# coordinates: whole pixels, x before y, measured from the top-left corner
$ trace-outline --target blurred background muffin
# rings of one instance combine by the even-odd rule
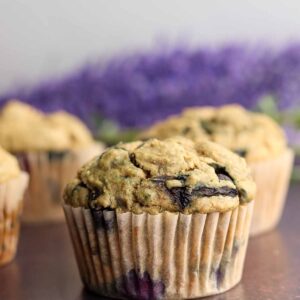
[[[66,217],[83,283],[89,289],[101,295],[118,298],[147,299],[186,299],[221,293],[231,288],[241,280],[250,227],[255,189],[255,185],[244,160],[222,146],[206,141],[195,145],[190,140],[182,138],[171,138],[163,141],[152,139],[145,142],[122,143],[110,148],[86,164],[80,169],[76,178],[67,185],[64,195]]]
[[[142,133],[142,138],[150,138],[152,137],[165,138],[178,135],[184,136],[194,141],[200,140],[205,138],[220,144],[242,156],[249,162],[264,160],[278,155],[285,151],[287,144],[285,136],[283,131],[277,123],[268,116],[261,113],[255,113],[244,109],[243,107],[236,104],[232,104],[219,107],[193,107],[185,109],[180,115],[173,116],[165,120],[154,125]]]
[[[100,152],[103,146],[99,143],[94,141],[90,132],[79,119],[65,112],[61,111],[50,114],[45,114],[26,104],[15,100],[7,103],[0,112],[0,145],[10,152],[17,156],[21,166],[30,176],[29,186],[27,196],[24,207],[24,212],[23,217],[24,221],[47,221],[62,220],[63,214],[60,205],[61,194],[63,187],[68,180],[73,177],[80,165],[92,157]]]
[[[20,218],[22,210],[24,193],[28,183],[28,175],[20,170],[18,163],[15,157],[14,157],[1,148],[0,149],[0,221],[0,266],[4,265],[12,260],[16,254],[19,237],[20,223]]]
[[[217,108],[211,107],[199,107],[189,108],[183,111],[180,115],[171,117],[163,121],[156,124],[140,135],[144,138],[148,138],[155,137],[164,139],[165,138],[178,135],[184,136],[196,142],[204,139],[208,139],[224,146],[230,149],[246,159],[250,166],[257,185],[257,190],[251,234],[258,234],[269,230],[275,227],[278,223],[282,214],[283,209],[290,178],[293,161],[293,155],[292,150],[288,149],[286,139],[283,131],[277,123],[269,117],[260,113],[256,113],[248,111],[238,105],[228,105]]]

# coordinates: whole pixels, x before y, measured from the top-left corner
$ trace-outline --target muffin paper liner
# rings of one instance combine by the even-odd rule
[[[289,185],[294,156],[293,152],[291,150],[287,150],[281,155],[273,159],[261,162],[250,164],[253,176],[257,186],[257,191],[255,200],[252,225],[251,224],[250,235],[257,235],[273,229],[279,223],[283,210]]]
[[[4,183],[0,184],[0,266],[1,266],[11,261],[14,257],[16,253],[17,245],[19,237],[20,220],[20,216],[22,208],[23,196],[28,183],[28,176],[26,173],[22,172],[20,176],[16,178],[10,180]]]
[[[253,202],[224,213],[196,214],[188,215],[166,212],[155,215],[147,214],[119,213],[107,210],[100,211],[82,208],[74,208],[68,205],[63,205],[81,277],[84,284],[88,289],[101,295],[115,298],[128,299],[184,299],[200,297],[220,293],[230,289],[240,281],[242,274],[252,214]]]
[[[79,168],[90,159],[99,154],[100,154],[103,149],[102,145],[96,143],[92,146],[82,150],[74,150],[59,152],[32,152],[16,153],[22,169],[29,173],[30,177],[28,190],[24,204],[24,209],[22,217],[25,222],[36,222],[59,221],[63,221],[64,218],[60,200],[65,186],[72,178],[74,178]]]

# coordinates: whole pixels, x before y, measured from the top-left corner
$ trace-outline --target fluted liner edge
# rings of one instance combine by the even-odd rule
[[[118,298],[145,299],[188,299],[221,293],[233,287],[241,280],[251,221],[253,202],[224,213],[196,214],[188,215],[166,212],[155,215],[148,214],[118,213],[114,211],[98,211],[64,205],[64,209],[82,281],[87,288],[101,295]]]

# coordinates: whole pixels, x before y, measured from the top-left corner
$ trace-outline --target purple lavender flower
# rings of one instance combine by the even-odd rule
[[[292,126],[284,126],[284,130],[288,140],[290,146],[297,149],[300,149],[300,132],[299,128],[298,130]]]
[[[124,128],[143,127],[148,125],[171,114],[177,113],[186,106],[201,105],[220,105],[232,102],[238,102],[248,108],[255,107],[259,99],[265,95],[274,95],[278,101],[279,108],[284,109],[300,105],[300,43],[279,51],[267,47],[263,48],[250,48],[239,46],[229,46],[216,49],[201,48],[192,50],[184,47],[178,47],[170,51],[153,51],[122,56],[113,58],[104,64],[95,63],[86,65],[63,78],[50,80],[27,89],[11,91],[0,97],[0,103],[4,103],[8,98],[17,97],[46,111],[52,111],[58,109],[64,109],[81,117],[90,127],[94,127],[93,118],[96,114],[114,121]]]

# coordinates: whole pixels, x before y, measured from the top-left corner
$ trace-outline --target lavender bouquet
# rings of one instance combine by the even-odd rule
[[[9,98],[19,98],[45,111],[64,109],[82,118],[99,138],[111,144],[119,140],[129,140],[133,138],[137,130],[151,124],[156,121],[181,111],[185,106],[206,105],[222,105],[227,103],[236,102],[248,108],[260,110],[271,115],[285,126],[292,145],[297,148],[300,144],[297,129],[300,125],[300,44],[296,44],[277,50],[267,47],[247,47],[239,45],[230,45],[214,49],[210,48],[191,49],[185,46],[164,50],[159,49],[114,57],[107,61],[90,63],[61,78],[56,78],[39,83],[34,87],[18,88],[6,93],[0,97],[0,104],[4,104]]]
[[[260,98],[266,95],[271,95],[275,97],[280,110],[299,107],[300,103],[300,43],[280,50],[275,50],[267,47],[261,48],[253,48],[238,46],[228,46],[215,49],[206,48],[194,49],[179,47],[169,50],[158,50],[115,57],[104,63],[97,62],[88,64],[64,77],[47,80],[32,87],[14,90],[0,96],[0,105],[12,97],[17,97],[46,111],[52,111],[61,108],[80,116],[93,130],[102,122],[94,123],[95,119],[103,118],[112,121],[121,128],[141,128],[150,124],[171,114],[177,113],[185,107],[195,105],[220,105],[231,102],[237,102],[248,108],[255,108]]]

